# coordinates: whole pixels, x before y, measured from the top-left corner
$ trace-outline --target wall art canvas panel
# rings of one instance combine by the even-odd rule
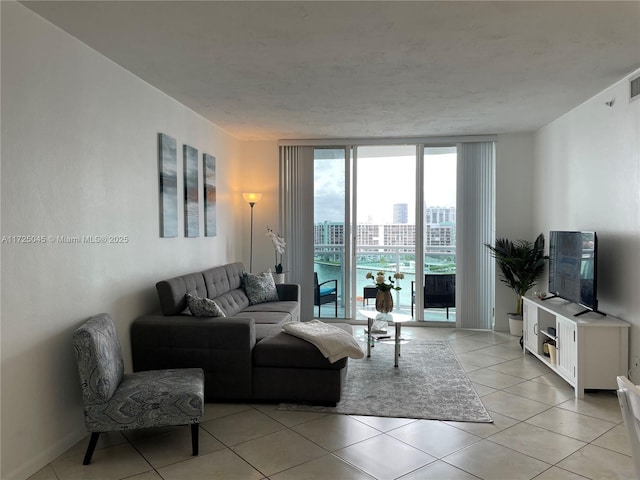
[[[205,236],[209,237],[216,236],[216,158],[207,154],[203,154],[204,200],[204,214]]]
[[[185,231],[185,237],[199,237],[199,201],[198,178],[198,150],[187,145],[183,145],[184,173],[184,203],[185,221],[184,225]]]
[[[158,141],[159,188],[160,237],[178,237],[178,213],[177,170],[177,162],[176,139],[159,132]]]

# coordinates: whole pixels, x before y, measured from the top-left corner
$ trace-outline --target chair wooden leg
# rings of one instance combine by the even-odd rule
[[[199,453],[199,424],[195,423],[197,424],[191,424],[192,447],[193,452],[193,456],[197,456]]]
[[[89,465],[96,446],[97,442],[99,438],[100,432],[93,432],[90,439],[88,447],[86,451],[85,456],[83,461],[83,465]]]
[[[338,308],[337,301],[336,299],[335,306],[335,316],[337,319],[337,312]]]

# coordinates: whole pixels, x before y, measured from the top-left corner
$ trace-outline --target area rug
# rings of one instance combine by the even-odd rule
[[[371,352],[371,357],[358,360],[349,359],[348,372],[341,400],[336,407],[328,407],[299,404],[280,404],[278,409],[388,417],[395,417],[488,423],[493,421],[480,399],[473,385],[461,367],[450,345],[446,341],[412,340],[402,346],[398,369],[394,367],[394,344],[377,342]]]

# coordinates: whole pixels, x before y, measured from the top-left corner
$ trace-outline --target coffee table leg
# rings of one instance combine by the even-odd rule
[[[372,339],[371,335],[371,331],[373,323],[373,319],[368,317],[367,322],[368,320],[367,337],[367,357],[370,357],[371,353],[371,343]]]
[[[395,360],[394,367],[398,367],[398,363],[400,355],[400,345],[401,327],[401,323],[399,322],[395,322],[395,356],[394,354]]]

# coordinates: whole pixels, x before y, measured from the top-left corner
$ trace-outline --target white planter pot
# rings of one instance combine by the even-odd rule
[[[285,273],[276,273],[272,272],[272,274],[274,281],[275,284],[284,284],[285,282]]]
[[[508,314],[510,334],[516,336],[522,336],[523,332],[523,320],[521,316],[514,314]]]

